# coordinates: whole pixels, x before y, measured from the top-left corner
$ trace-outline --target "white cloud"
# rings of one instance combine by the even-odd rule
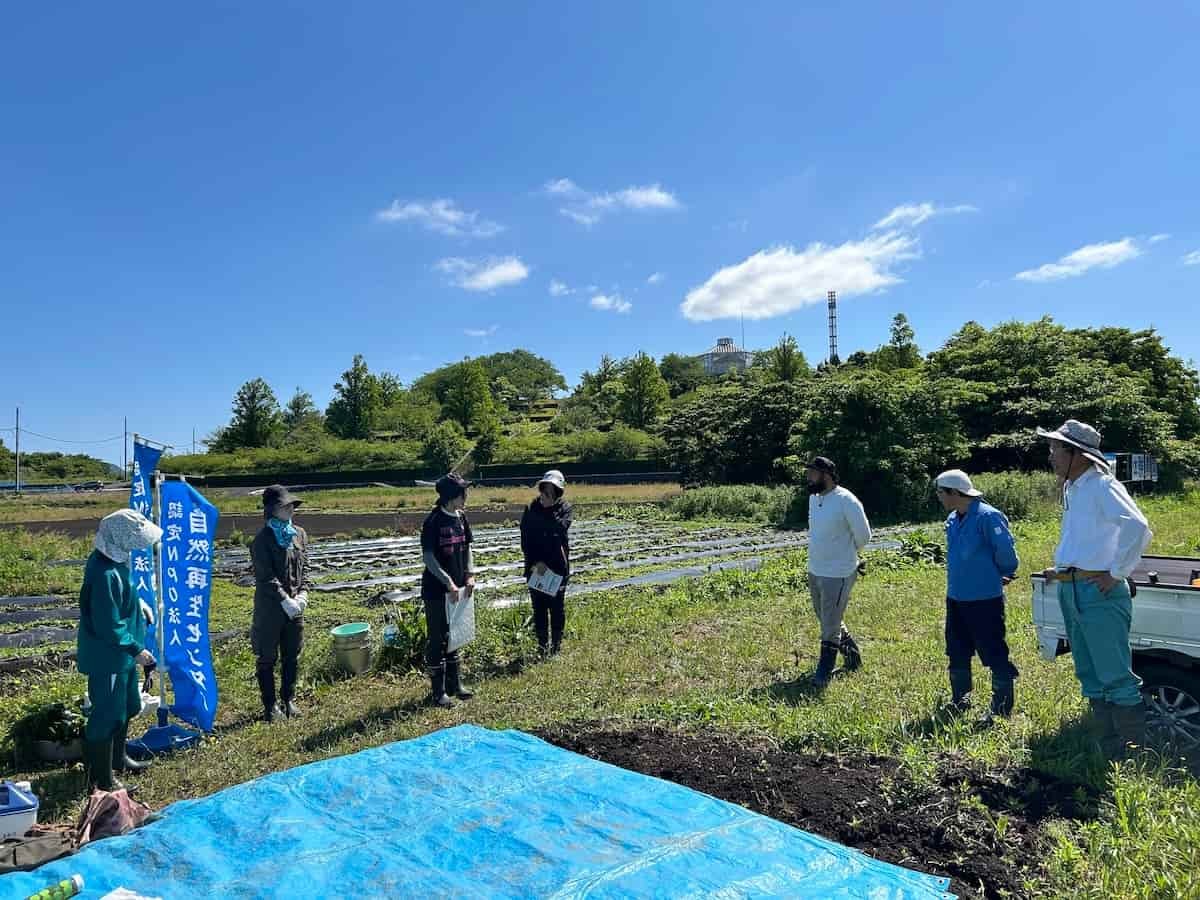
[[[682,207],[675,195],[657,183],[639,186],[632,186],[612,192],[594,193],[585,190],[568,178],[560,178],[547,182],[543,189],[549,195],[563,199],[564,205],[558,209],[561,214],[586,227],[591,227],[600,221],[604,214],[622,209],[635,211],[658,210],[674,210]]]
[[[563,207],[558,210],[563,215],[586,227],[590,227],[600,221],[600,215],[596,214],[591,214],[579,210]]]
[[[597,295],[592,297],[589,304],[595,309],[603,311],[613,311],[622,314],[628,313],[632,308],[632,304],[618,295],[615,294],[611,295]]]
[[[498,329],[499,325],[493,325],[485,329],[464,329],[464,335],[475,338],[484,338],[492,336]]]
[[[545,186],[545,192],[556,195],[570,195],[582,193],[581,189],[572,181],[566,178],[549,181]]]
[[[665,275],[660,272],[656,272],[647,277],[647,283],[653,285],[658,284],[665,280]]]
[[[1200,265],[1200,250],[1195,250],[1183,256],[1181,260],[1184,265],[1189,266],[1193,266]]]
[[[450,236],[483,238],[492,237],[502,232],[505,228],[498,223],[482,218],[478,212],[461,210],[451,199],[436,199],[427,203],[413,202],[402,204],[397,200],[376,214],[377,219],[384,222],[415,222],[430,231]]]
[[[1166,233],[1159,233],[1151,236],[1148,240],[1148,244],[1155,244],[1170,239],[1171,235]]]
[[[550,295],[556,297],[566,296],[574,292],[568,285],[556,279],[551,279],[548,290]]]
[[[920,257],[919,245],[915,237],[892,231],[833,246],[815,242],[800,251],[787,246],[760,251],[742,262],[719,270],[702,285],[689,291],[681,307],[684,316],[694,322],[742,316],[753,319],[764,319],[786,314],[807,306],[824,302],[828,289],[836,289],[842,298],[881,290],[902,280],[892,269],[901,262]]]
[[[1086,245],[1062,257],[1058,261],[1020,272],[1014,276],[1015,280],[1034,282],[1046,282],[1081,276],[1093,268],[1111,268],[1138,257],[1142,252],[1133,238],[1128,237],[1116,241]]]
[[[872,226],[872,230],[882,230],[907,227],[912,228],[917,227],[929,219],[939,215],[956,214],[978,211],[976,207],[964,204],[945,207],[940,207],[928,202],[917,204],[910,204],[898,206],[887,215]]]
[[[505,258],[491,258],[480,260],[471,260],[455,257],[440,260],[435,266],[438,270],[451,276],[452,283],[461,288],[472,291],[487,291],[521,282],[529,276],[529,270],[519,258],[510,256]]]

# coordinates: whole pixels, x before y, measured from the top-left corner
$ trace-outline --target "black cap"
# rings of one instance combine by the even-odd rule
[[[284,486],[276,484],[265,488],[262,495],[264,512],[270,514],[279,507],[284,505],[293,504],[298,507],[304,502],[293,495]]]
[[[835,464],[831,459],[821,456],[817,456],[808,463],[805,468],[829,474],[836,479],[837,477],[837,468]]]
[[[462,477],[454,473],[450,473],[438,479],[434,485],[440,501],[443,504],[465,493],[469,485]]]

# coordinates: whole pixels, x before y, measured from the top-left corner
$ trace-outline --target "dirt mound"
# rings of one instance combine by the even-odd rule
[[[1045,848],[1039,824],[1047,816],[1079,817],[1091,813],[1076,787],[1027,770],[1011,771],[1002,776],[983,773],[959,761],[946,760],[931,783],[913,779],[894,758],[817,756],[791,752],[766,742],[746,741],[715,733],[696,734],[656,728],[620,732],[581,726],[540,733],[543,739],[574,752],[655,777],[666,779],[740,805],[896,864],[952,878],[951,890],[963,898],[996,898],[1021,896],[1023,879],[1036,872]]]

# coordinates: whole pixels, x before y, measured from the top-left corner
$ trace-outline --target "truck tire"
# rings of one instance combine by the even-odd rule
[[[1138,667],[1138,673],[1143,680],[1142,692],[1147,708],[1147,731],[1152,738],[1163,744],[1168,744],[1181,751],[1191,752],[1200,749],[1200,675],[1196,671],[1160,662],[1153,662]]]

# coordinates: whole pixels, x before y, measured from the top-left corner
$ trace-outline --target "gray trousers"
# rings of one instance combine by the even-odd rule
[[[849,601],[852,588],[857,578],[857,572],[845,578],[835,578],[809,575],[810,594],[814,611],[820,626],[822,642],[839,643],[843,634],[848,633],[843,623],[843,618]]]

